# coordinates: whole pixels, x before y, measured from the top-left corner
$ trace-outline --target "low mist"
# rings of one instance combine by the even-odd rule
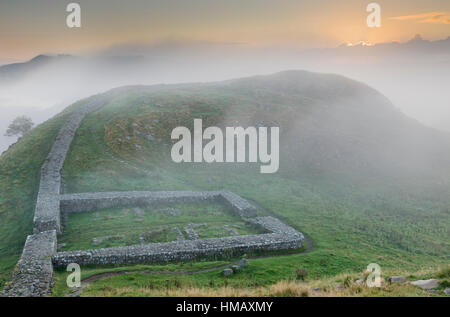
[[[302,51],[294,48],[258,47],[237,43],[226,43],[222,44],[169,42],[150,45],[123,45],[80,56],[41,56],[21,66],[19,70],[9,67],[0,67],[0,97],[1,125],[0,151],[4,150],[16,139],[3,136],[10,121],[20,115],[29,115],[36,124],[46,120],[77,100],[123,85],[145,85],[217,81],[248,76],[273,73],[284,70],[301,69],[317,72],[340,74],[367,84],[386,96],[400,111],[426,125],[437,129],[450,131],[450,91],[447,86],[450,81],[450,39],[437,42],[430,42],[419,39],[403,44],[396,43],[379,45],[371,47],[362,45],[351,47],[342,46],[337,48]]]

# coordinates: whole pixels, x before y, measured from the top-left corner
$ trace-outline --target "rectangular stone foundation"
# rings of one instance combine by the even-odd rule
[[[130,191],[132,192],[108,192],[86,193],[60,195],[60,206],[61,212],[68,213],[72,213],[92,211],[108,208],[115,208],[131,206],[137,206],[154,205],[170,203],[176,203],[202,201],[212,201],[217,200],[219,196],[219,192],[213,192],[174,191],[140,192]]]
[[[53,257],[53,264],[56,266],[65,266],[71,263],[76,263],[80,265],[119,265],[153,263],[162,263],[202,259],[223,258],[229,256],[237,256],[257,251],[292,250],[301,248],[303,244],[303,235],[293,235],[287,236],[283,234],[262,234],[260,235],[242,236],[210,239],[177,241],[165,243],[155,243],[144,245],[139,245],[124,247],[119,247],[103,249],[60,252]]]
[[[223,258],[231,256],[238,256],[247,253],[258,251],[291,250],[298,249],[303,246],[304,236],[293,228],[285,224],[278,219],[273,217],[259,217],[246,220],[270,233],[256,235],[238,236],[197,240],[189,240],[120,247],[62,252],[57,253],[53,258],[53,262],[55,266],[65,266],[71,263],[76,263],[80,265],[120,265],[129,264],[160,263],[182,261],[197,259],[214,258]]]

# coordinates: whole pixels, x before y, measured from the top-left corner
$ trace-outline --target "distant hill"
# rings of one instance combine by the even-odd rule
[[[0,82],[9,82],[21,79],[26,75],[31,73],[35,71],[41,70],[43,67],[47,66],[56,61],[64,60],[70,57],[69,55],[57,55],[53,56],[47,55],[39,55],[26,62],[9,64],[0,66]]]
[[[356,43],[352,46],[343,45],[339,47],[308,50],[301,50],[290,48],[265,48],[242,45],[216,45],[212,43],[174,43],[169,45],[162,43],[153,45],[114,47],[95,55],[77,56],[55,55],[40,55],[30,61],[0,66],[0,111],[3,115],[0,119],[0,126],[6,127],[15,117],[26,114],[38,123],[48,118],[80,98],[125,85],[151,85],[160,83],[207,82],[244,77],[256,74],[268,74],[288,69],[303,69],[317,72],[336,73],[368,84],[383,93],[403,112],[429,126],[448,131],[450,126],[450,114],[446,102],[450,97],[450,91],[445,88],[450,79],[450,51],[448,38],[438,41],[429,41],[418,37],[405,43],[383,43],[370,46]],[[0,152],[6,149],[8,145],[14,142],[14,138],[4,138],[0,132]]]
[[[326,54],[350,55],[365,55],[389,57],[393,57],[400,58],[402,54],[417,56],[417,55],[426,56],[450,54],[450,36],[445,39],[433,41],[423,39],[419,33],[413,38],[406,42],[390,42],[373,44],[364,42],[354,43],[344,43],[337,48],[317,49],[310,50],[305,52],[307,54],[312,52]]]

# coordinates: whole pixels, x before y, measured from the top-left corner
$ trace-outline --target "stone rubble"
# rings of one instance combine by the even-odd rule
[[[410,284],[418,287],[425,290],[435,289],[435,288],[439,287],[439,281],[435,279],[430,279],[428,280],[420,280],[412,282]]]
[[[405,283],[406,281],[406,277],[404,276],[393,276],[388,278],[388,281],[392,283]]]
[[[175,232],[177,236],[176,240],[179,241],[184,241],[185,239],[185,238],[181,231],[178,227],[174,227],[173,229]]]
[[[234,236],[238,236],[239,234],[236,230],[236,229],[229,226],[229,225],[225,225],[223,226],[225,230],[227,230],[230,235]]]

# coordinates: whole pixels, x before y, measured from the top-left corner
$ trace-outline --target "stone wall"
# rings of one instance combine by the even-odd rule
[[[113,264],[117,265],[147,263],[161,263],[177,261],[183,261],[203,258],[222,258],[225,256],[236,256],[257,251],[282,250],[297,249],[302,246],[303,240],[298,236],[279,234],[259,234],[261,235],[238,236],[219,238],[196,240],[188,240],[163,243],[155,243],[122,247],[88,250],[61,252],[57,253],[53,258],[53,264],[56,266],[65,266],[71,263],[77,263],[81,265],[108,265]]]
[[[107,192],[87,193],[60,195],[60,204],[61,212],[72,213],[77,212],[92,211],[106,208],[117,207],[137,206],[142,205],[188,202],[201,201],[220,201],[231,207],[240,217],[249,218],[257,216],[257,212],[256,208],[243,198],[229,191],[204,191],[200,192],[188,191],[167,191],[149,192],[143,191],[139,192],[135,191],[129,192]]]
[[[106,192],[86,193],[61,195],[60,202],[61,212],[68,213],[73,213],[98,210],[106,208],[117,207],[139,206],[164,204],[169,203],[176,203],[202,201],[213,201],[219,198],[221,192],[211,191],[198,192],[188,191],[164,191],[150,192],[142,191],[140,192],[134,191],[128,192]]]
[[[61,195],[61,170],[75,134],[83,119],[89,112],[97,110],[106,103],[106,98],[95,96],[73,113],[61,129],[41,170],[41,177],[34,217],[34,234],[27,237],[22,255],[13,274],[12,280],[3,291],[3,296],[45,296],[51,293],[53,281],[53,265],[60,266],[76,263],[80,265],[95,264],[128,264],[179,261],[201,258],[218,258],[226,256],[235,256],[255,251],[297,249],[302,246],[304,238],[302,234],[273,217],[257,217],[257,209],[243,198],[229,191],[207,191],[201,192],[185,191],[131,192],[108,192]],[[169,203],[190,202],[195,201],[219,201],[228,205],[245,221],[259,227],[268,233],[263,234],[210,239],[178,241],[102,249],[61,252],[57,253],[57,233],[61,233],[61,213],[73,213],[97,210],[107,208]]]
[[[241,217],[246,218],[256,217],[257,215],[257,209],[246,200],[239,196],[229,191],[221,191],[220,194],[221,199],[241,216]]]
[[[36,205],[34,217],[34,233],[50,230],[55,230],[59,233],[61,232],[60,221],[59,196],[61,192],[61,176],[60,172],[63,166],[66,156],[76,132],[84,117],[90,112],[97,110],[105,104],[106,100],[99,97],[93,97],[84,105],[72,114],[62,127],[45,162],[42,167],[41,172],[40,185]]]
[[[3,296],[47,296],[51,291],[53,280],[53,270],[51,258],[56,252],[57,240],[57,233],[61,232],[60,219],[61,170],[66,156],[76,131],[84,117],[90,112],[97,110],[106,103],[106,98],[95,96],[73,113],[63,125],[41,169],[41,176],[34,216],[34,222],[33,235],[28,236],[20,259],[13,274],[11,282],[5,287],[2,293]]]
[[[269,233],[264,234],[218,238],[195,240],[176,241],[164,243],[155,243],[140,245],[99,249],[61,252],[57,253],[53,258],[53,262],[55,266],[65,266],[71,263],[77,263],[81,265],[117,265],[147,263],[162,263],[174,261],[183,261],[204,258],[223,258],[227,256],[236,256],[256,251],[289,250],[299,249],[303,246],[304,236],[299,232],[274,217],[259,217],[245,220],[259,227]]]
[[[302,234],[293,228],[287,225],[280,220],[276,218],[271,216],[266,216],[268,217],[257,217],[249,219],[247,219],[247,221],[255,225],[260,227],[264,230],[275,233],[279,234],[292,235],[297,235],[301,236],[302,239],[304,239],[303,234]]]
[[[56,252],[56,231],[52,230],[39,233],[28,236],[24,247],[22,255],[15,269],[11,282],[6,285],[3,291],[4,295],[9,296],[45,296],[51,293],[53,281],[53,274],[52,257]]]

